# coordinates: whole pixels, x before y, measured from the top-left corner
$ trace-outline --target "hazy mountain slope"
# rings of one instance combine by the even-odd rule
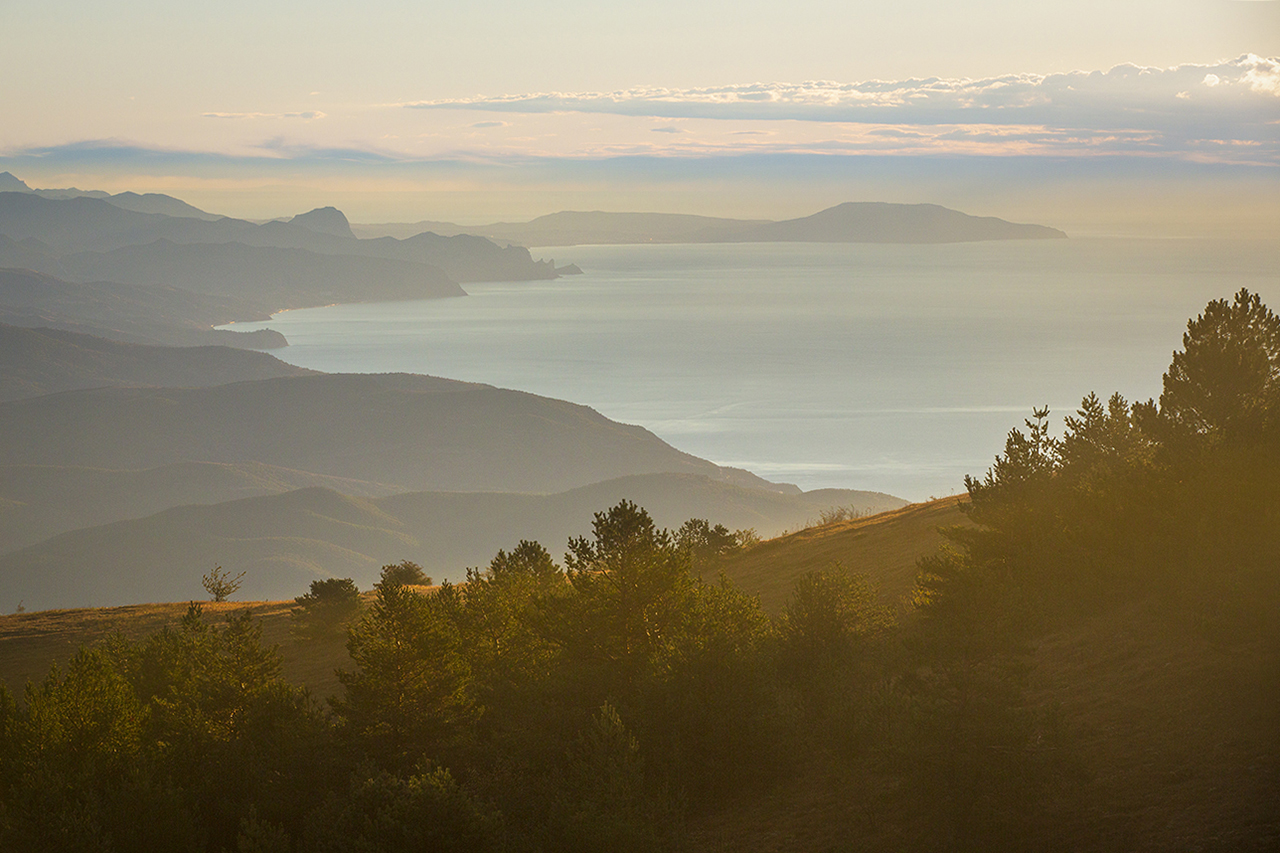
[[[54,189],[34,189],[7,171],[0,173],[0,192],[26,192],[46,199],[59,200],[84,197],[103,200],[123,209],[137,212],[203,219],[211,221],[223,218],[215,214],[211,214],[172,196],[156,193],[140,194],[128,191],[112,195],[102,191],[87,191],[76,188]]]
[[[140,213],[199,219],[210,221],[216,221],[224,217],[204,211],[180,199],[163,194],[155,193],[140,194],[128,191],[106,196],[103,200],[123,209]]]
[[[996,240],[1066,238],[1065,233],[1045,226],[1017,224],[993,217],[976,217],[933,204],[895,204],[872,202],[868,203],[845,203],[806,217],[759,225],[729,239],[741,242],[781,242],[786,241],[819,242],[919,243],[940,243]]]
[[[323,233],[346,238],[354,238],[355,236],[345,215],[335,207],[328,206],[297,215],[291,218],[289,222],[319,233]]]
[[[58,277],[62,272],[57,255],[46,245],[33,237],[21,241],[15,240],[0,233],[0,268],[25,269]]]
[[[159,285],[143,285],[106,282],[74,283],[26,270],[0,269],[0,322],[23,327],[50,327],[133,343],[187,346],[219,344],[252,348],[268,348],[287,344],[280,334],[271,330],[243,333],[209,328],[235,319],[266,318],[260,309],[242,300],[198,294]]]
[[[352,226],[360,236],[407,236],[427,229],[442,234],[470,233],[524,246],[564,246],[580,244],[600,244],[807,241],[822,242],[928,243],[1018,239],[1063,238],[1064,232],[1043,226],[1014,224],[994,217],[976,217],[935,205],[912,205],[881,203],[845,203],[807,217],[780,222],[728,219],[678,214],[563,211],[522,223],[499,223],[469,227],[437,222]]]
[[[0,192],[0,233],[18,241],[33,238],[40,241],[57,253],[93,250],[110,250],[121,246],[151,242],[161,236],[157,233],[168,217],[127,211],[101,199],[82,197],[66,199],[47,199],[31,193]],[[211,228],[219,224],[188,220]]]
[[[312,486],[322,486],[357,497],[384,496],[396,491],[386,484],[320,475],[256,463],[181,462],[144,470],[120,470],[62,466],[16,465],[0,467],[0,552],[13,551],[69,531],[147,516],[176,506],[219,503],[249,497],[278,494]]]
[[[443,234],[474,234],[498,241],[527,246],[566,246],[584,244],[622,244],[642,242],[672,243],[721,241],[768,221],[764,220],[742,220],[681,214],[586,211],[562,211],[533,219],[525,223],[497,223],[469,228],[448,223],[420,223],[414,226],[356,226],[357,232],[369,236],[378,235],[407,236],[406,231],[417,233],[428,230]]]
[[[742,476],[677,450],[642,428],[615,423],[586,407],[520,392],[436,378],[395,374],[387,375],[320,375],[246,382],[201,389],[97,389],[0,403],[0,464],[48,464],[123,469],[148,468],[179,461],[258,462],[322,474],[389,483],[406,490],[558,491],[633,473],[684,472],[727,478]]]
[[[243,592],[246,598],[280,598],[303,593],[313,579],[327,575],[366,577],[377,570],[367,552],[392,553],[409,550],[410,538],[396,529],[400,524],[363,499],[347,497],[327,489],[309,488],[279,496],[248,498],[210,506],[181,506],[138,520],[125,521],[63,534],[33,547],[0,556],[0,581],[9,611],[21,600],[30,608],[123,604],[141,601],[203,599],[199,578],[219,563],[233,572],[249,571]]]
[[[467,566],[486,564],[499,548],[510,548],[525,538],[538,540],[559,556],[570,536],[589,534],[592,514],[627,498],[642,504],[663,526],[676,526],[693,516],[734,527],[753,526],[765,533],[803,523],[828,506],[801,495],[786,495],[742,488],[698,476],[660,474],[618,479],[555,495],[480,493],[418,493],[363,500],[318,487],[207,506],[181,506],[141,519],[70,532],[0,558],[0,610],[11,609],[21,599],[29,607],[97,605],[200,597],[199,577],[215,564],[234,572],[247,571],[244,597],[285,597],[301,594],[316,577],[350,576],[363,588],[375,582],[380,565],[408,558],[422,564],[437,578],[461,579]],[[877,493],[841,493],[841,501],[873,509],[902,502]]]
[[[290,365],[264,353],[218,346],[186,347],[161,347],[127,343],[55,329],[18,327],[0,323],[0,401],[72,390],[112,386],[166,386],[191,387],[216,385],[248,380],[307,374],[314,372]]]
[[[464,235],[449,238],[427,233],[404,241],[387,238],[366,241],[313,229],[315,221],[309,213],[292,222],[275,221],[259,224],[227,217],[211,220],[140,213],[122,209],[105,200],[83,197],[61,200],[44,199],[30,193],[0,192],[0,233],[18,241],[34,237],[60,255],[88,251],[107,252],[127,246],[149,244],[163,238],[175,243],[240,243],[251,246],[306,250],[326,255],[350,255],[397,260],[439,267],[454,281],[517,280],[554,278],[556,273],[549,263],[533,261],[526,248],[502,247],[482,238]]]
[[[83,252],[60,257],[60,269],[72,280],[104,280],[172,286],[199,293],[238,298],[268,311],[349,302],[436,298],[466,294],[438,268],[419,263],[359,256],[331,256],[300,249],[251,246],[238,243],[212,244],[177,244],[164,239],[144,245],[123,247],[109,252]]]

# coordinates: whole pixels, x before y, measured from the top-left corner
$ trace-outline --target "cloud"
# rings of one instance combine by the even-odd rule
[[[236,112],[208,112],[200,114],[205,118],[241,120],[258,119],[291,119],[314,120],[326,118],[326,114],[319,111],[304,111],[302,112],[280,113]]]
[[[469,125],[473,128],[494,128],[511,126],[511,123],[504,121],[482,121]]]
[[[681,134],[687,132],[679,127],[671,126],[662,126],[649,129],[653,132],[676,134]]]
[[[537,93],[416,102],[403,105],[415,109],[453,108],[520,113],[584,112],[660,118],[812,121],[904,125],[968,124],[1038,124],[1062,127],[1151,129],[1190,128],[1199,123],[1261,125],[1280,117],[1280,59],[1247,54],[1228,61],[1160,68],[1123,64],[1106,71],[1008,75],[979,79],[914,78],[900,81],[756,83],[703,88],[637,88],[606,93]]]

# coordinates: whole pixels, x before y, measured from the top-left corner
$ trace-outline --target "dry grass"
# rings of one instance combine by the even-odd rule
[[[776,613],[783,607],[797,578],[810,571],[825,568],[837,561],[854,571],[865,574],[879,585],[882,596],[897,600],[910,592],[914,585],[917,560],[935,552],[943,542],[937,528],[967,523],[967,518],[959,511],[960,497],[948,497],[878,514],[873,516],[812,527],[767,541],[727,560],[723,566],[726,576],[747,593],[759,595],[765,610]]]
[[[41,681],[53,663],[63,664],[72,657],[80,646],[101,640],[117,632],[130,639],[137,639],[168,626],[176,626],[187,611],[188,603],[165,603],[106,608],[45,611],[0,616],[0,680],[19,693],[27,681]],[[340,687],[335,675],[335,669],[352,666],[342,638],[303,641],[292,636],[290,612],[293,601],[261,602],[201,602],[207,620],[216,621],[246,611],[261,621],[265,644],[280,646],[284,677],[292,683],[307,686],[317,698],[333,695]]]
[[[1099,615],[1044,639],[1037,647],[1029,699],[1060,706],[1069,726],[1076,755],[1090,777],[1081,797],[1062,804],[1054,819],[1064,830],[1102,850],[1280,850],[1280,642],[1261,640],[1228,645],[1212,642],[1192,615],[1158,599],[1146,599]]]

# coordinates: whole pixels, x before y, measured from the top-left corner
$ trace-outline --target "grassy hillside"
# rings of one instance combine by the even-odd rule
[[[1208,638],[1194,618],[1150,599],[1100,615],[1038,640],[1025,663],[1032,668],[1027,701],[1058,708],[1066,724],[1072,776],[1041,808],[1041,837],[1027,840],[1027,849],[1114,851],[1271,851],[1280,846],[1280,642],[1225,646]],[[820,762],[796,779],[742,797],[693,821],[690,849],[787,853],[902,849],[918,814],[911,804],[896,803],[868,784],[864,771],[835,762]]]
[[[911,505],[863,518],[808,528],[763,542],[759,546],[728,558],[722,570],[737,586],[759,597],[766,611],[777,612],[782,608],[796,579],[807,572],[823,569],[838,561],[853,571],[867,575],[877,583],[882,597],[892,601],[907,595],[913,587],[918,559],[935,552],[943,542],[937,528],[967,523],[959,509],[960,497],[949,497],[924,503]]]
[[[167,627],[175,627],[188,609],[188,601],[92,609],[52,610],[0,616],[0,680],[19,691],[28,680],[38,682],[48,673],[51,663],[64,664],[81,645],[98,642],[117,632],[133,640]],[[264,642],[279,645],[286,679],[310,688],[318,700],[333,694],[341,688],[334,674],[336,669],[351,666],[342,638],[299,640],[292,635],[290,609],[294,603],[290,600],[277,602],[200,602],[206,615],[215,620],[246,610],[262,623]]]

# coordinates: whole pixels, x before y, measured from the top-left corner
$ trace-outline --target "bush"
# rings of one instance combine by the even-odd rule
[[[408,586],[430,586],[433,582],[432,578],[426,575],[422,566],[408,560],[404,560],[397,564],[383,565],[381,572],[379,586],[391,585]]]
[[[304,636],[316,637],[339,634],[350,620],[358,613],[360,606],[359,592],[351,578],[331,578],[312,582],[308,593],[295,599],[298,606],[291,610],[295,631]]]

